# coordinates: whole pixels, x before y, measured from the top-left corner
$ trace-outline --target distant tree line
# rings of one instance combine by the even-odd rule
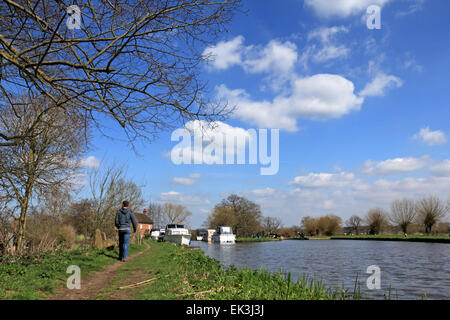
[[[380,208],[372,208],[362,217],[354,215],[344,222],[340,217],[334,214],[329,214],[317,217],[306,216],[301,219],[300,226],[284,227],[280,218],[263,216],[259,205],[243,197],[234,194],[229,196],[220,203],[216,205],[205,221],[204,226],[212,228],[219,226],[231,226],[238,237],[248,237],[277,235],[287,237],[297,237],[301,234],[312,236],[329,236],[346,233],[358,234],[362,232],[370,234],[378,234],[382,232],[392,233],[401,232],[406,234],[411,230],[428,234],[433,233],[449,233],[449,224],[443,221],[450,207],[437,197],[425,197],[416,201],[405,199],[392,201],[390,213]]]

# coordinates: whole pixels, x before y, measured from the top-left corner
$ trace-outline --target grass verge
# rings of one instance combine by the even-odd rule
[[[355,287],[354,295],[350,295],[344,291],[326,289],[321,282],[304,278],[293,283],[290,273],[274,273],[264,270],[237,269],[233,266],[226,269],[216,260],[206,256],[202,250],[176,246],[170,243],[160,243],[152,241],[151,248],[122,267],[116,276],[97,298],[102,299],[115,299],[119,298],[160,300],[165,299],[174,300],[193,299],[216,300],[254,300],[282,300],[312,299],[317,300],[360,298],[359,289]],[[142,286],[125,290],[119,290],[120,286],[131,284],[129,279],[133,279],[134,283],[154,279]]]
[[[26,258],[8,257],[3,257],[0,263],[0,299],[14,299],[25,300],[44,299],[51,295],[57,287],[65,286],[67,279],[70,275],[66,273],[68,266],[73,265],[79,266],[82,272],[81,276],[84,278],[88,276],[90,272],[99,270],[108,265],[117,261],[118,255],[118,249],[110,250],[105,249],[97,250],[88,248],[80,249],[65,251],[50,251],[40,256],[31,256]],[[129,251],[130,255],[146,248],[145,245],[131,245]]]

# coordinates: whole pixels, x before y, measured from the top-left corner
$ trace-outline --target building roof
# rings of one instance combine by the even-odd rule
[[[134,213],[137,223],[144,224],[153,224],[153,223],[152,219],[145,214],[141,213]]]

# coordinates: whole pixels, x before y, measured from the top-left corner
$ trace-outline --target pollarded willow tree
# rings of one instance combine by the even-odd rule
[[[225,26],[238,8],[240,0],[90,0],[86,1],[68,0],[5,0],[0,3],[0,97],[3,103],[19,92],[32,92],[36,95],[45,96],[58,106],[68,105],[85,112],[87,118],[101,129],[104,119],[112,119],[123,128],[131,142],[138,138],[152,139],[161,130],[192,119],[218,120],[226,116],[230,109],[225,105],[214,104],[206,98],[206,85],[200,78],[200,63],[209,58],[202,55],[204,48],[215,40],[218,35],[226,31]],[[31,133],[32,129],[18,136],[0,130],[0,146],[15,144]]]
[[[404,234],[406,234],[409,225],[413,223],[416,215],[416,206],[414,201],[406,199],[401,199],[403,200],[398,200],[394,201],[391,205],[391,214],[390,219],[395,225],[399,226]]]
[[[437,197],[430,196],[421,199],[417,201],[416,206],[416,220],[418,224],[424,226],[426,233],[430,233],[432,229],[439,221],[445,217],[448,211],[448,206]]]

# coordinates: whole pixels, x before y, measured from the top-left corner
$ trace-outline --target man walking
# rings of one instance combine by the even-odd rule
[[[134,234],[137,229],[137,225],[135,217],[132,211],[130,210],[128,201],[123,201],[122,208],[117,211],[115,219],[115,225],[118,230],[119,234],[119,260],[125,262],[128,255],[128,250],[130,239],[131,229],[130,222],[132,223],[133,229]]]

